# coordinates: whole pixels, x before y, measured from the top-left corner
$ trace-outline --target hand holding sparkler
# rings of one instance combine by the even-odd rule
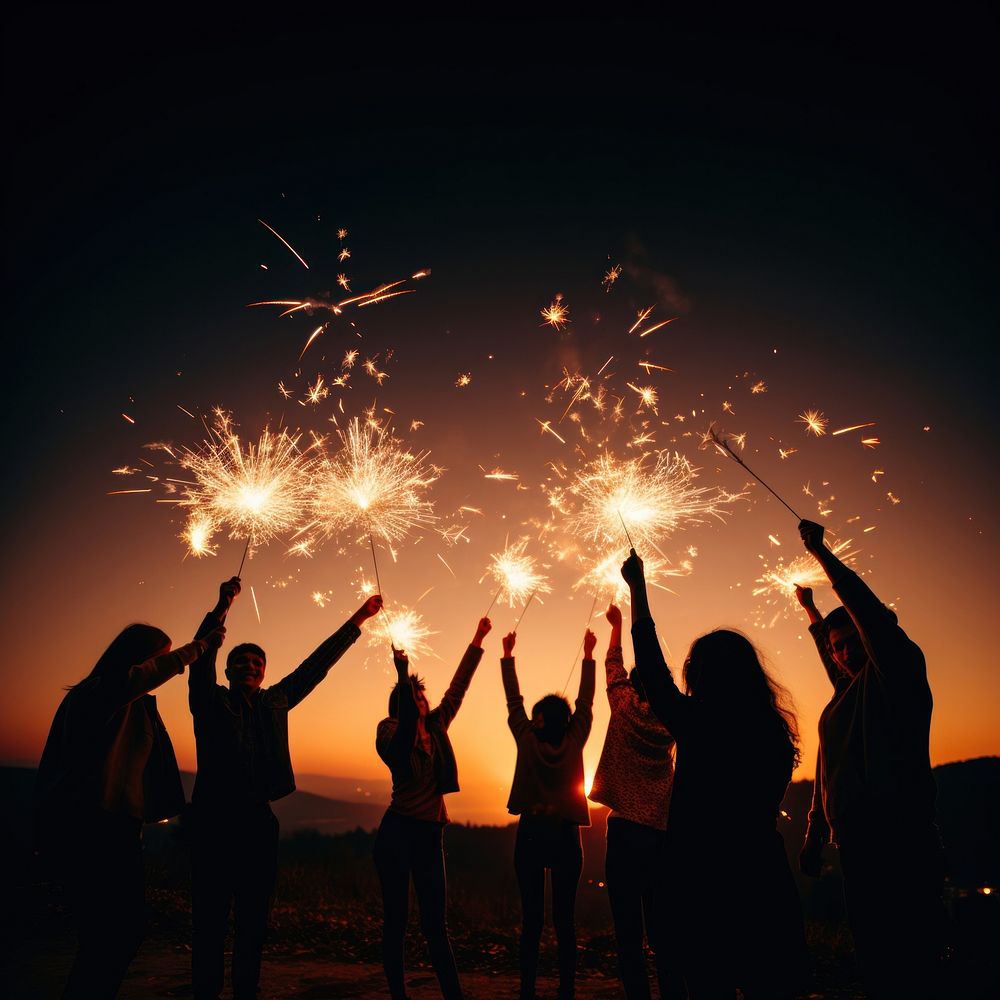
[[[362,606],[356,611],[351,620],[359,629],[365,621],[374,616],[383,608],[383,600],[381,596],[377,594],[368,598]]]
[[[512,658],[516,639],[516,632],[510,632],[502,638],[503,654],[504,658]]]
[[[482,642],[485,637],[492,629],[492,623],[490,619],[484,616],[479,622],[473,639],[471,645],[482,649]]]
[[[205,652],[212,650],[218,650],[223,644],[226,633],[225,625],[220,625],[202,637],[199,641],[205,644]]]
[[[609,604],[605,616],[612,628],[620,631],[622,624],[622,614],[620,608],[613,604]]]
[[[805,547],[808,552],[818,557],[825,548],[823,543],[824,531],[824,527],[817,523],[803,519],[799,524],[799,532]]]
[[[806,612],[811,625],[822,621],[822,616],[818,610],[814,601],[812,588],[795,585],[795,594],[798,601],[801,606]]]
[[[221,621],[225,619],[235,599],[241,591],[241,582],[239,576],[234,576],[220,585],[218,602],[213,612],[216,617]]]
[[[622,565],[622,577],[630,587],[632,616],[633,625],[639,620],[651,617],[648,601],[643,561],[632,547],[629,556]]]
[[[597,640],[595,633],[587,628],[583,642],[583,658],[588,660],[593,659],[593,655]]]
[[[394,663],[400,683],[408,683],[408,677],[409,661],[407,655],[404,650],[398,649],[393,645],[392,650]]]

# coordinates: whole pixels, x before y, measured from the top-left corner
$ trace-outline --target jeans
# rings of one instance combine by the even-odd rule
[[[409,905],[409,884],[412,877],[420,912],[420,926],[427,943],[432,963],[445,1000],[460,1000],[463,996],[447,929],[447,893],[443,846],[443,824],[414,819],[388,809],[383,818],[374,843],[373,857],[381,885],[383,901],[383,966],[393,1000],[405,999],[404,964],[405,936]]]
[[[559,991],[560,1000],[569,1000],[575,995],[576,939],[574,914],[576,894],[583,863],[583,854],[579,827],[571,822],[522,815],[518,825],[514,855],[514,865],[521,897],[522,913],[522,928],[520,944],[521,997],[534,997],[540,941],[544,920],[545,869],[551,871],[553,921],[557,938],[560,982]]]

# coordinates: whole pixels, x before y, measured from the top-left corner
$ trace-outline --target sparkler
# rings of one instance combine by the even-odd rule
[[[562,294],[558,294],[548,307],[543,308],[540,312],[545,322],[542,325],[548,324],[558,331],[561,331],[568,322],[569,311],[567,306],[562,303]]]
[[[562,690],[564,696],[572,678],[575,668],[577,658],[580,654],[586,637],[586,632],[581,639],[572,661],[569,674]],[[592,603],[585,625],[585,629],[589,628],[590,623],[593,617],[597,601],[598,595],[595,591]]]
[[[187,545],[189,554],[199,558],[208,555],[215,555],[216,551],[211,544],[211,537],[216,530],[216,526],[211,519],[202,514],[195,513],[188,521],[179,537]]]
[[[770,604],[780,598],[787,598],[794,605],[796,587],[818,589],[828,584],[827,576],[815,558],[805,552],[786,562],[780,558],[773,568],[765,567],[760,577],[755,581],[758,585],[752,592],[755,597],[765,596],[765,603]],[[839,558],[845,565],[852,566],[859,550],[852,548],[853,543],[851,539],[844,539],[830,546],[831,552]]]
[[[192,522],[197,519],[229,528],[231,538],[246,538],[244,561],[249,550],[296,529],[300,523],[311,493],[311,474],[315,459],[298,448],[300,434],[274,433],[266,428],[257,442],[244,445],[234,430],[230,416],[216,409],[214,427],[209,430],[210,437],[198,449],[185,448],[179,462],[193,477],[194,482],[185,483],[184,497],[177,503],[192,510]]]
[[[622,558],[621,549],[615,548],[602,557],[580,557],[586,570],[573,586],[573,590],[584,590],[595,593],[599,597],[607,596],[609,600],[620,606],[629,603],[630,591],[620,572]],[[673,566],[652,553],[648,553],[644,558],[644,574],[648,586],[654,586],[662,590],[669,590],[662,582],[666,577],[681,577],[690,575],[693,571],[693,562],[687,558]]]
[[[410,659],[414,660],[431,651],[426,639],[437,633],[429,629],[423,622],[422,616],[417,612],[403,606],[390,610],[383,605],[382,609],[386,628],[393,646],[397,649],[405,650]],[[369,636],[369,647],[378,649],[382,643],[374,629]]]
[[[528,608],[534,599],[536,595],[533,591],[527,601],[512,631],[515,635],[519,626]]]
[[[695,486],[698,470],[683,456],[665,451],[656,453],[652,463],[647,461],[649,455],[619,462],[611,453],[605,453],[579,473],[570,489],[577,498],[577,508],[567,521],[566,529],[578,537],[589,539],[602,545],[618,545],[620,524],[624,529],[631,547],[656,548],[660,540],[691,524],[701,523],[710,517],[721,519],[726,515],[725,505],[738,498],[715,488]]]
[[[709,436],[719,451],[729,456],[741,466],[757,481],[762,485],[799,520],[803,520],[791,506],[750,468],[732,449],[727,441],[713,426],[708,431]]]
[[[537,592],[548,593],[552,591],[546,577],[536,571],[534,558],[524,554],[529,540],[526,536],[513,545],[506,543],[503,551],[492,555],[486,572],[480,582],[489,574],[498,582],[498,587],[483,617],[487,616],[500,595],[504,594],[509,607],[513,608],[522,602],[529,594],[533,597]]]
[[[797,418],[797,422],[805,423],[807,433],[811,433],[817,437],[825,435],[829,421],[821,412],[814,410],[807,410]]]

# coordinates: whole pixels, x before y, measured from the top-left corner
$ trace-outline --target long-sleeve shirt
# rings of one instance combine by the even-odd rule
[[[393,782],[390,809],[412,818],[441,823],[449,822],[443,795],[459,791],[457,763],[447,731],[459,709],[483,654],[481,646],[469,645],[439,706],[427,714],[424,723],[431,741],[429,753],[416,739],[419,713],[411,684],[401,685],[398,690],[398,718],[384,718],[378,725],[376,736],[376,749],[383,762],[389,767]]]
[[[665,831],[673,776],[673,737],[646,702],[640,700],[625,670],[621,645],[609,647],[606,659],[607,692],[611,714],[603,748],[594,778],[589,798],[611,807],[613,816]]]
[[[694,851],[713,854],[737,841],[758,842],[774,836],[779,807],[793,770],[794,748],[778,720],[762,727],[759,721],[749,719],[738,708],[724,713],[718,707],[684,694],[676,687],[658,641],[653,619],[645,618],[633,623],[632,632],[636,663],[652,710],[676,739],[676,760],[667,831],[672,841]]]
[[[557,746],[541,741],[527,716],[516,673],[514,657],[501,659],[501,670],[508,711],[508,724],[517,745],[515,773],[508,802],[508,812],[514,815],[526,814],[567,821],[582,826],[590,826],[589,808],[587,804],[582,751],[591,730],[596,668],[595,660],[585,658],[582,663],[580,687],[564,738]]]
[[[827,824],[835,841],[884,834],[887,830],[916,829],[934,822],[935,787],[929,760],[929,736],[932,702],[923,653],[898,625],[894,614],[885,607],[855,572],[845,569],[836,580],[833,587],[853,620],[868,655],[867,663],[852,677],[837,673],[831,676],[835,684],[833,697],[822,713],[819,724],[820,750],[814,801],[807,843],[825,840]],[[829,657],[823,627],[812,627],[825,666]]]
[[[38,818],[40,829],[55,822],[64,823],[80,810],[94,808],[151,822],[177,815],[183,807],[184,797],[174,752],[151,691],[178,674],[201,654],[206,645],[198,640],[115,674],[88,678],[66,693],[55,715],[39,765],[37,780]]]
[[[189,674],[189,706],[193,717],[197,756],[197,774],[192,799],[197,806],[213,808],[251,807],[278,799],[296,790],[288,743],[288,715],[326,676],[330,669],[360,636],[360,628],[350,620],[328,638],[294,670],[276,684],[247,697],[241,692],[216,684],[216,650],[210,650],[193,665]],[[211,611],[202,622],[198,635],[206,634],[218,626],[220,617]]]

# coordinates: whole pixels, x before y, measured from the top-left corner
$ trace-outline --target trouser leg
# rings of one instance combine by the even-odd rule
[[[447,892],[443,850],[443,828],[437,824],[417,822],[414,832],[414,847],[412,857],[412,875],[420,912],[421,929],[427,942],[432,963],[440,984],[444,1000],[460,1000],[463,996],[453,952],[447,930]]]
[[[534,998],[540,942],[544,918],[544,900],[545,866],[537,845],[526,829],[523,819],[519,824],[514,856],[514,865],[521,899],[522,917],[522,926],[520,938],[520,992],[522,998]]]
[[[392,1000],[405,1000],[404,966],[405,936],[409,904],[410,848],[400,829],[401,819],[388,811],[382,821],[374,843],[373,857],[381,887],[383,907],[382,961]]]
[[[225,970],[225,944],[230,908],[234,890],[232,858],[226,846],[227,830],[221,823],[204,816],[193,816],[192,866],[192,980],[195,1000],[217,1000],[223,991]]]
[[[643,887],[650,877],[650,873],[641,871],[634,862],[626,821],[613,819],[608,823],[605,877],[616,939],[619,973],[627,1000],[649,1000],[650,994],[643,949]]]
[[[234,1000],[252,1000],[258,995],[262,954],[277,875],[278,821],[268,808],[266,812],[255,820],[244,833],[240,854],[240,865],[236,875],[234,894],[234,938],[232,975]]]
[[[552,897],[553,921],[557,938],[560,982],[559,989],[560,1000],[568,1000],[575,996],[576,948],[575,913],[575,903],[579,880],[582,872],[583,858],[579,827],[568,825],[561,837],[562,842],[551,861]]]

